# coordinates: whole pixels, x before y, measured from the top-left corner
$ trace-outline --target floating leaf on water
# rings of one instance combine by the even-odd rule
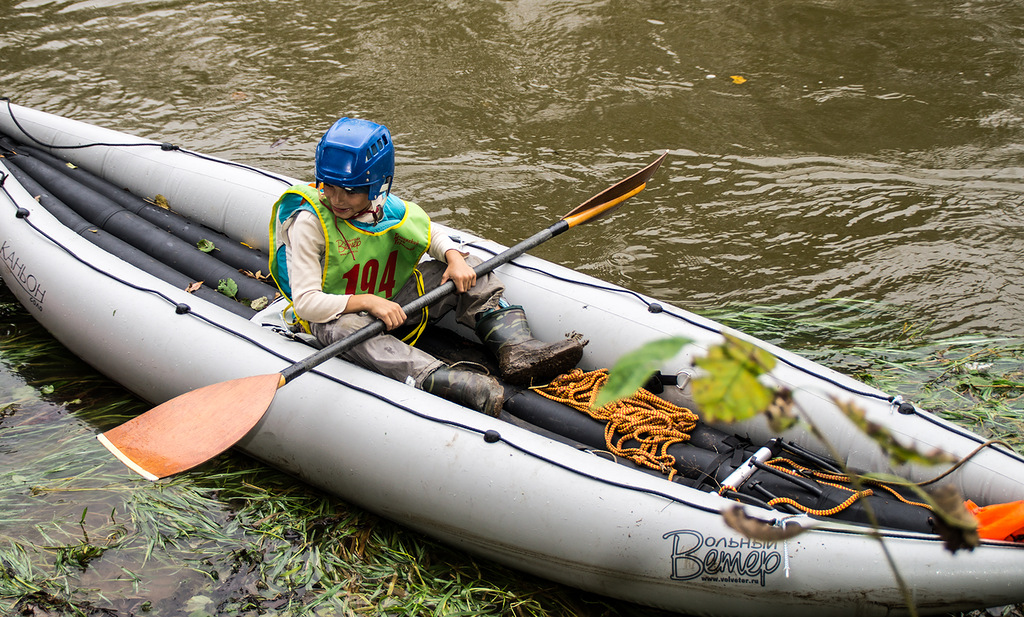
[[[731,79],[734,84],[742,84],[744,83],[748,80],[742,76],[738,75],[733,75],[729,77],[731,78]]]
[[[39,390],[42,394],[47,395],[51,394],[53,393],[55,389],[53,385],[47,385],[42,386]]]
[[[214,602],[210,597],[203,595],[196,595],[189,599],[184,606],[186,612],[191,613],[198,611],[205,611],[207,606],[208,606]]]
[[[200,239],[197,243],[197,248],[201,251],[205,253],[209,253],[216,249],[214,243],[206,239]]]
[[[283,138],[279,138],[270,145],[269,150],[275,150],[286,144],[288,140],[287,136]]]

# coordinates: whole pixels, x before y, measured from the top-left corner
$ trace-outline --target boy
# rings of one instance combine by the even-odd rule
[[[457,321],[474,329],[484,344],[498,358],[501,377],[512,384],[543,383],[575,366],[582,356],[583,343],[572,338],[549,344],[533,339],[522,308],[503,301],[503,284],[491,273],[478,278],[472,268],[480,260],[464,255],[449,237],[434,230],[427,214],[417,205],[390,194],[394,173],[394,147],[387,127],[364,120],[342,117],[324,134],[316,149],[316,188],[299,184],[287,190],[273,207],[270,270],[282,293],[288,297],[301,324],[325,346],[380,318],[389,332],[406,325],[414,330],[401,341],[387,332],[346,351],[344,357],[400,381],[411,380],[418,388],[496,417],[504,403],[504,388],[493,377],[447,365],[411,344],[426,325],[455,309]],[[406,315],[401,306],[450,279],[458,290],[416,315]],[[425,252],[433,259],[420,261]]]

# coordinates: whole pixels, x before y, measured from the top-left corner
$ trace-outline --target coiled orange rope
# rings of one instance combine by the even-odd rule
[[[675,458],[666,451],[671,445],[688,441],[699,419],[692,411],[672,404],[642,389],[632,396],[595,409],[593,405],[599,389],[608,381],[608,371],[604,369],[587,372],[575,369],[558,377],[546,386],[534,388],[536,392],[552,400],[562,403],[605,423],[604,436],[609,451],[636,463],[665,473],[671,481],[676,473]],[[765,463],[781,472],[804,477],[810,477],[821,483],[850,492],[848,498],[832,508],[821,510],[810,508],[787,497],[775,498],[768,502],[771,507],[785,502],[813,515],[831,516],[847,508],[860,499],[875,494],[870,487],[859,491],[845,485],[851,480],[846,476],[811,469],[783,457],[777,457]],[[885,490],[904,503],[924,507],[928,505],[908,500],[883,482],[871,481],[873,488]],[[627,447],[627,442],[634,442],[639,445]],[[722,494],[727,493],[727,487],[723,487]]]
[[[604,422],[606,445],[613,454],[627,458],[638,464],[666,473],[671,481],[675,475],[675,457],[666,451],[672,444],[689,441],[691,432],[698,422],[698,416],[690,410],[672,404],[642,389],[632,396],[614,402],[597,409],[592,409],[598,391],[608,379],[608,371],[604,369],[587,372],[576,369],[558,377],[546,386],[534,389],[541,395],[574,408]],[[633,441],[640,445],[628,448],[625,443]]]

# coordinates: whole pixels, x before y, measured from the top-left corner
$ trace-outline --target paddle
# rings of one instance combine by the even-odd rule
[[[252,376],[214,384],[191,391],[157,406],[135,418],[98,436],[102,444],[127,466],[147,479],[154,480],[187,470],[206,461],[231,447],[255,426],[267,411],[278,389],[327,360],[385,331],[384,323],[378,320],[275,374]],[[485,274],[573,227],[589,222],[609,213],[628,198],[641,192],[667,155],[667,151],[647,167],[601,192],[571,211],[553,225],[475,267],[478,276]],[[407,314],[412,314],[454,292],[455,284],[449,281],[402,307]]]

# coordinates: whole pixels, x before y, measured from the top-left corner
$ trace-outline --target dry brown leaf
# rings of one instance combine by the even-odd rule
[[[793,410],[794,403],[793,398],[792,391],[786,388],[779,388],[775,393],[774,399],[764,413],[769,422],[771,429],[776,433],[780,433],[792,427],[797,423],[798,419]]]
[[[237,270],[244,275],[251,278],[262,281],[266,281],[270,279],[269,273],[265,274],[260,270],[258,270],[254,273],[248,270],[242,269]]]
[[[979,545],[978,521],[967,509],[959,490],[948,484],[929,491],[929,496],[935,501],[936,515],[933,520],[935,532],[942,538],[945,548],[952,553],[956,553],[960,549],[971,551]]]
[[[723,521],[731,528],[749,539],[767,542],[778,542],[794,537],[804,532],[805,528],[799,524],[778,526],[747,516],[742,506],[734,506],[722,512]]]

